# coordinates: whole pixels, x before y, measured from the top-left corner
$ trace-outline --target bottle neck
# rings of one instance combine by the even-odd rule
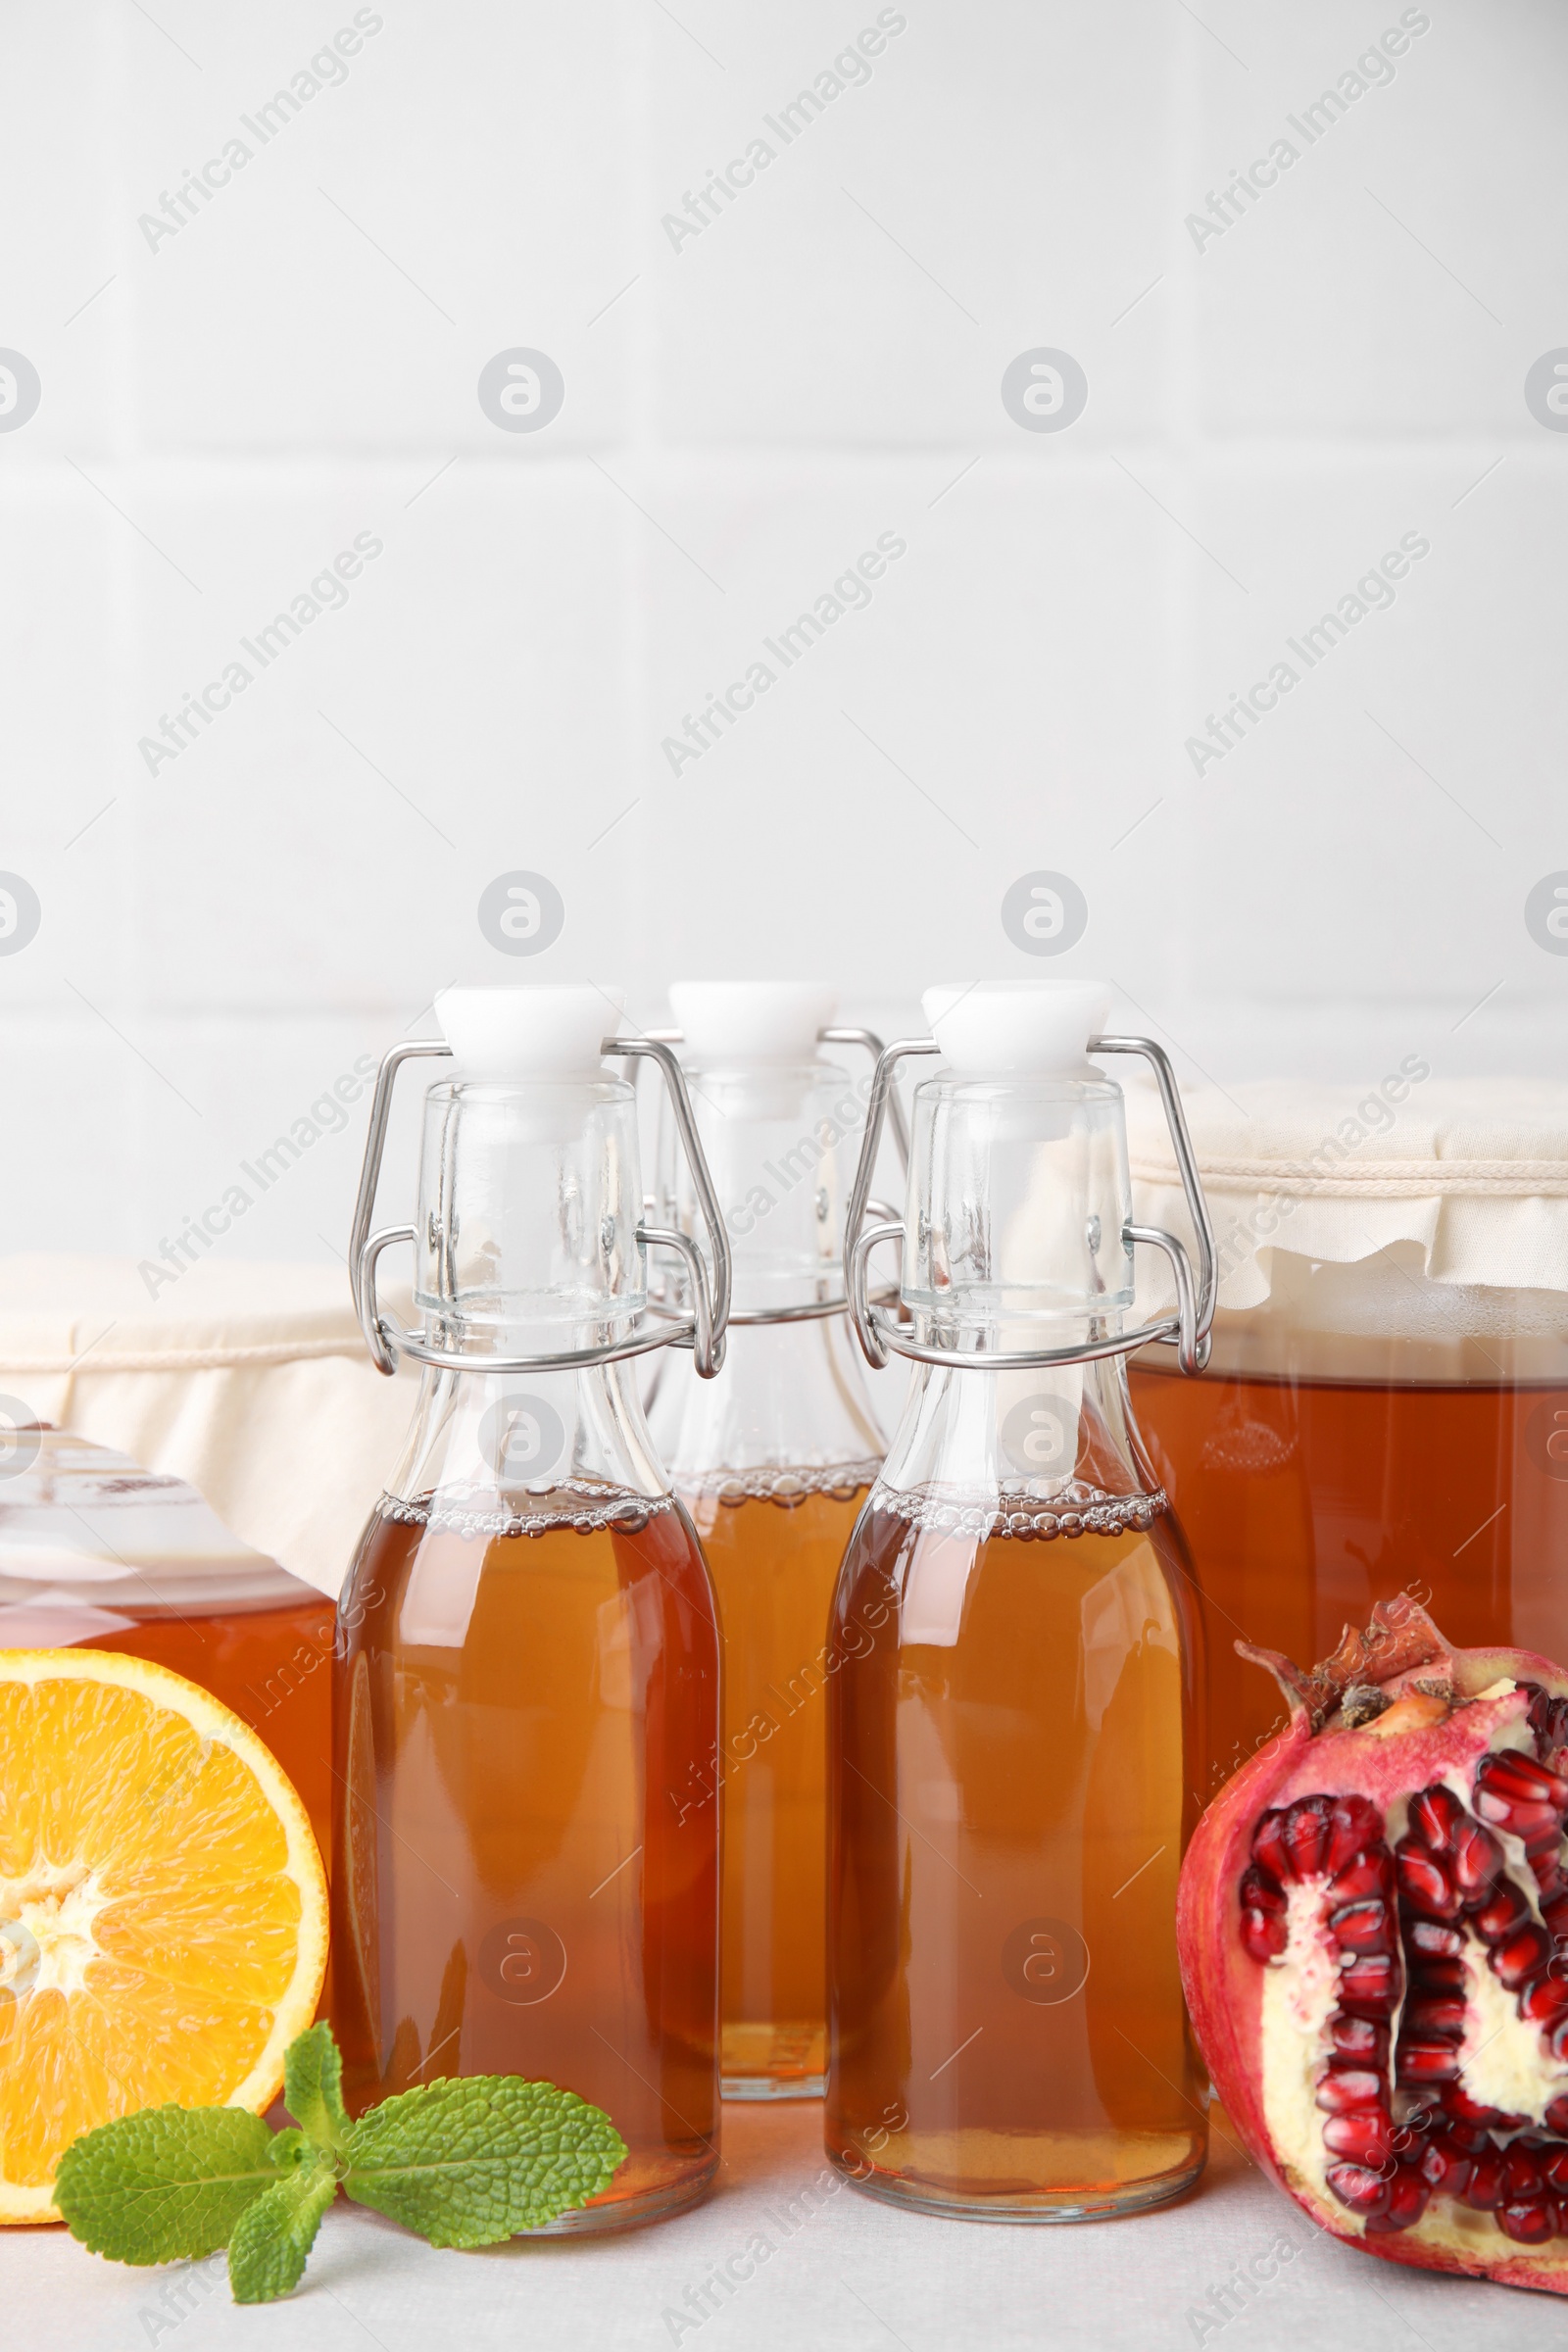
[[[688,1360],[669,1350],[655,1425],[664,1439],[674,1480],[684,1489],[718,1475],[813,1474],[858,1471],[862,1485],[873,1477],[885,1446],[859,1357],[843,1314],[790,1323],[729,1327],[724,1369],[710,1382],[697,1379]]]
[[[845,1070],[813,1058],[798,1064],[738,1064],[731,1068],[686,1065],[693,1110],[730,1242],[735,1308],[761,1312],[843,1298],[843,1217],[863,1112],[863,1101]],[[691,1233],[706,1255],[708,1242],[693,1200],[690,1172],[666,1118],[660,1138],[659,1188],[669,1220]]]
[[[480,1532],[500,1532],[514,1522],[608,1523],[623,1514],[628,1496],[649,1503],[668,1498],[669,1484],[647,1428],[628,1360],[574,1371],[516,1375],[426,1368],[404,1449],[386,1490],[394,1501]]]
[[[902,1418],[878,1482],[879,1494],[900,1498],[914,1513],[1003,1514],[1038,1535],[1110,1533],[1147,1525],[1169,1506],[1133,1416],[1122,1356],[1039,1371],[988,1371],[916,1363]]]

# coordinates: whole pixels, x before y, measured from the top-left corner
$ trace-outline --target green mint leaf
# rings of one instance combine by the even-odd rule
[[[227,2245],[241,2214],[277,2180],[272,2132],[259,2116],[235,2107],[189,2109],[169,2105],[140,2111],[78,2136],[59,2162],[54,2198],[72,2233],[93,2251],[122,2262],[142,2265],[205,2256]]]
[[[351,2198],[375,2209],[438,2246],[473,2248],[545,2225],[607,2187],[627,2151],[606,2114],[572,2093],[514,2076],[441,2079],[388,2099],[366,2114],[351,2132],[344,2187]]]
[[[314,2146],[335,2155],[345,2154],[351,2128],[341,2094],[342,2062],[329,2027],[322,2021],[296,2038],[286,2051],[284,2098],[288,2110]]]
[[[318,2152],[300,2163],[246,2208],[235,2226],[228,2247],[228,2277],[235,2303],[261,2303],[284,2295],[299,2283],[322,2217],[337,2194],[337,2172],[328,2158]]]

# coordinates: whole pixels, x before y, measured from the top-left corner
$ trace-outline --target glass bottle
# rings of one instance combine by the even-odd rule
[[[1200,1689],[1181,1539],[1145,1456],[1127,1397],[1124,1319],[1134,1295],[1121,1090],[1085,1060],[1085,1050],[1144,1052],[1160,1069],[1174,1122],[1181,1113],[1157,1048],[1098,1037],[1106,1000],[1090,987],[932,990],[924,1002],[938,1041],[892,1047],[880,1065],[850,1220],[852,1315],[873,1362],[891,1348],[915,1358],[904,1418],[845,1556],[835,1597],[829,1688],[829,2071],[825,2137],[830,2160],[873,2194],[947,2216],[1039,2221],[1107,2217],[1160,2203],[1195,2180],[1207,2153],[1201,2075],[1186,2027],[1173,1934],[1177,1867],[1194,1819]],[[883,1094],[901,1054],[941,1051],[948,1066],[915,1090],[906,1220],[858,1230]],[[903,1327],[864,1302],[867,1252],[893,1237],[904,1242]],[[1196,1363],[1213,1296],[1208,1259],[1197,1305],[1183,1256],[1182,1351]]]
[[[706,1385],[669,1360],[664,1423],[672,1479],[702,1540],[718,1605],[724,1658],[721,1761],[724,1796],[720,2017],[723,2095],[742,2098],[820,2095],[824,2084],[825,1665],[829,1601],[846,1543],[884,1450],[859,1354],[847,1331],[842,1270],[843,1211],[869,1085],[818,1054],[818,1038],[834,1015],[831,991],[794,983],[677,983],[670,991],[694,1112],[730,1240],[735,1281],[723,1372]],[[696,1228],[695,1205],[666,1127],[660,1178],[677,1224]]]
[[[659,2217],[701,2197],[717,2164],[718,1637],[710,1586],[694,1531],[652,1448],[627,1358],[671,1332],[646,1319],[646,1248],[633,1088],[601,1067],[605,1051],[661,1058],[695,1146],[678,1069],[662,1047],[605,1041],[606,1000],[597,987],[453,989],[436,1000],[447,1046],[395,1049],[381,1067],[355,1228],[356,1299],[378,1362],[405,1351],[424,1363],[421,1391],[402,1457],[366,1531],[341,1600],[334,1710],[342,1863],[333,1892],[339,2025],[350,2109],[434,2077],[507,2072],[567,2087],[608,2112],[629,2152],[609,2191],[552,2226],[554,2232],[604,2230]],[[461,1068],[425,1095],[417,1226],[368,1236],[393,1074],[410,1052],[453,1052]],[[395,1331],[374,1304],[379,1249],[415,1237],[416,1333]],[[682,1333],[710,1373],[721,1354],[728,1265],[719,1231],[714,1277]]]

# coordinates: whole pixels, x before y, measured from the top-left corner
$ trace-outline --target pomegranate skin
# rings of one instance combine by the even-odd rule
[[[1450,2132],[1433,2130],[1439,2153],[1425,2172],[1432,2198],[1406,2228],[1367,2228],[1367,2217],[1319,2187],[1275,2141],[1264,2103],[1263,2026],[1265,1967],[1278,1964],[1253,1955],[1243,1941],[1239,1888],[1254,1858],[1254,1836],[1265,1814],[1275,1816],[1262,1845],[1282,1855],[1290,1833],[1283,1815],[1299,1799],[1361,1798],[1386,1817],[1391,1805],[1438,1790],[1422,1818],[1434,1848],[1459,1808],[1437,1785],[1459,1776],[1472,1787],[1478,1764],[1499,1739],[1508,1746],[1535,1703],[1522,1689],[1482,1699],[1500,1681],[1532,1686],[1551,1700],[1568,1699],[1568,1672],[1537,1654],[1511,1649],[1453,1651],[1412,1602],[1380,1604],[1353,1678],[1358,1690],[1375,1681],[1390,1700],[1422,1690],[1416,1677],[1439,1671],[1419,1658],[1384,1679],[1365,1670],[1379,1643],[1406,1653],[1425,1628],[1457,1703],[1441,1721],[1423,1722],[1420,1695],[1379,1731],[1377,1718],[1354,1730],[1335,1721],[1339,1693],[1272,1659],[1291,1708],[1289,1725],[1235,1774],[1204,1813],[1190,1843],[1178,1889],[1177,1933],[1182,1976],[1194,2031],[1217,2093],[1250,2156],[1319,2228],[1382,2260],[1568,2295],[1568,2233],[1525,2243],[1538,2226],[1529,2214],[1511,2207],[1506,2231],[1478,2212],[1471,2227],[1483,2244],[1443,2219],[1466,2184],[1470,2160]],[[1454,2115],[1467,2112],[1459,2086],[1410,2082],[1434,2107],[1445,2090]],[[1335,2027],[1335,2039],[1355,2034],[1357,2048],[1373,2047],[1370,2031],[1346,2024],[1357,2005],[1352,1999]],[[1364,1640],[1348,1632],[1337,1657]],[[1345,2168],[1328,2145],[1322,2161]],[[1547,2126],[1568,2118],[1562,2101]],[[1344,1964],[1353,1966],[1359,1955],[1347,1945]],[[1419,2208],[1412,2180],[1407,2208]]]

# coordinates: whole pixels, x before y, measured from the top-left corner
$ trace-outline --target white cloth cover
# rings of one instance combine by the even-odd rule
[[[1220,1305],[1232,1309],[1253,1308],[1269,1298],[1279,1254],[1349,1264],[1402,1243],[1424,1278],[1437,1284],[1568,1294],[1568,1084],[1550,1080],[1436,1080],[1424,1056],[1414,1054],[1366,1089],[1274,1082],[1195,1088],[1183,1101],[1216,1234],[1221,1269]],[[1137,1220],[1191,1236],[1161,1105],[1152,1085],[1128,1087],[1130,1163]],[[1139,1273],[1152,1302],[1161,1297],[1161,1264],[1152,1251],[1139,1250]]]
[[[0,1259],[0,1412],[11,1418],[13,1398],[44,1419],[122,1451],[145,1468],[179,1475],[198,1491],[236,1536],[335,1598],[367,1516],[396,1460],[413,1410],[416,1381],[407,1369],[391,1380],[373,1370],[353,1311],[346,1275],[336,1268],[203,1259],[151,1299],[133,1259],[27,1255]]]

